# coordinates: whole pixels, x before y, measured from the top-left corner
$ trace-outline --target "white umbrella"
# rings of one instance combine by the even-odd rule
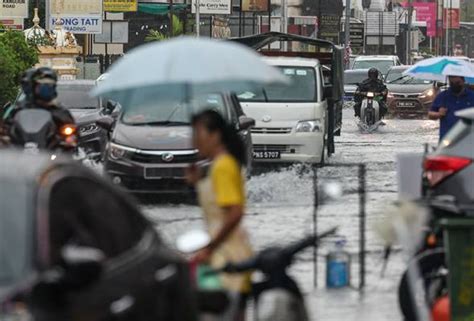
[[[188,37],[182,37],[171,40],[144,45],[130,52],[111,67],[106,79],[98,83],[97,87],[92,94],[96,96],[104,96],[124,103],[134,97],[134,102],[138,97],[147,100],[160,98],[154,97],[153,90],[167,86],[173,87],[182,86],[188,91],[193,90],[218,92],[247,90],[261,84],[277,82],[285,83],[289,80],[277,69],[267,64],[258,53],[242,45],[228,41],[218,41],[209,39]]]
[[[458,76],[465,77],[468,82],[472,81],[474,77],[474,65],[467,61],[454,57],[436,57],[420,61],[405,71],[403,74],[411,76],[420,79],[444,82],[448,76]]]

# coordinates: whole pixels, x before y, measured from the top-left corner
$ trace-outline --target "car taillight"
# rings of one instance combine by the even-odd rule
[[[424,168],[426,177],[432,187],[437,185],[450,176],[460,171],[472,163],[472,160],[466,158],[446,156],[428,156],[424,162]]]

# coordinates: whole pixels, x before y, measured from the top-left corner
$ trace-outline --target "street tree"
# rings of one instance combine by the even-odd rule
[[[23,33],[16,31],[7,31],[0,34],[0,106],[3,106],[5,103],[14,99],[18,92],[19,79],[22,73],[29,68],[35,65],[38,61],[38,53],[36,47],[30,46],[25,39]]]

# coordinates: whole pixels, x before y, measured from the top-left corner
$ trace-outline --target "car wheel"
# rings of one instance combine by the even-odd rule
[[[404,273],[400,282],[398,292],[399,305],[405,321],[418,321],[417,316],[417,305],[414,301],[423,303],[429,306],[434,302],[436,298],[443,294],[446,290],[446,276],[437,277],[441,269],[446,269],[445,258],[445,253],[443,249],[440,249],[432,251],[426,252],[414,258],[409,264],[413,267],[418,267],[421,278],[420,282],[422,282],[427,296],[423,298],[415,293],[413,300],[408,274],[408,268]]]

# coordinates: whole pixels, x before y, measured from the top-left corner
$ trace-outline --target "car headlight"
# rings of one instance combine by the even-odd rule
[[[394,98],[394,97],[393,93],[389,92],[388,91],[387,98]]]
[[[321,121],[319,120],[313,120],[309,121],[302,121],[297,123],[296,130],[297,133],[303,133],[318,132],[322,131]]]
[[[435,93],[433,89],[429,89],[427,90],[420,95],[420,98],[428,98],[434,96]]]
[[[95,123],[90,123],[92,124],[85,125],[80,127],[79,131],[79,135],[82,137],[83,136],[87,136],[98,132],[99,130],[100,132],[100,127]]]
[[[111,158],[116,160],[121,159],[128,158],[134,153],[134,149],[123,146],[113,143],[111,143],[108,150],[108,153]]]

